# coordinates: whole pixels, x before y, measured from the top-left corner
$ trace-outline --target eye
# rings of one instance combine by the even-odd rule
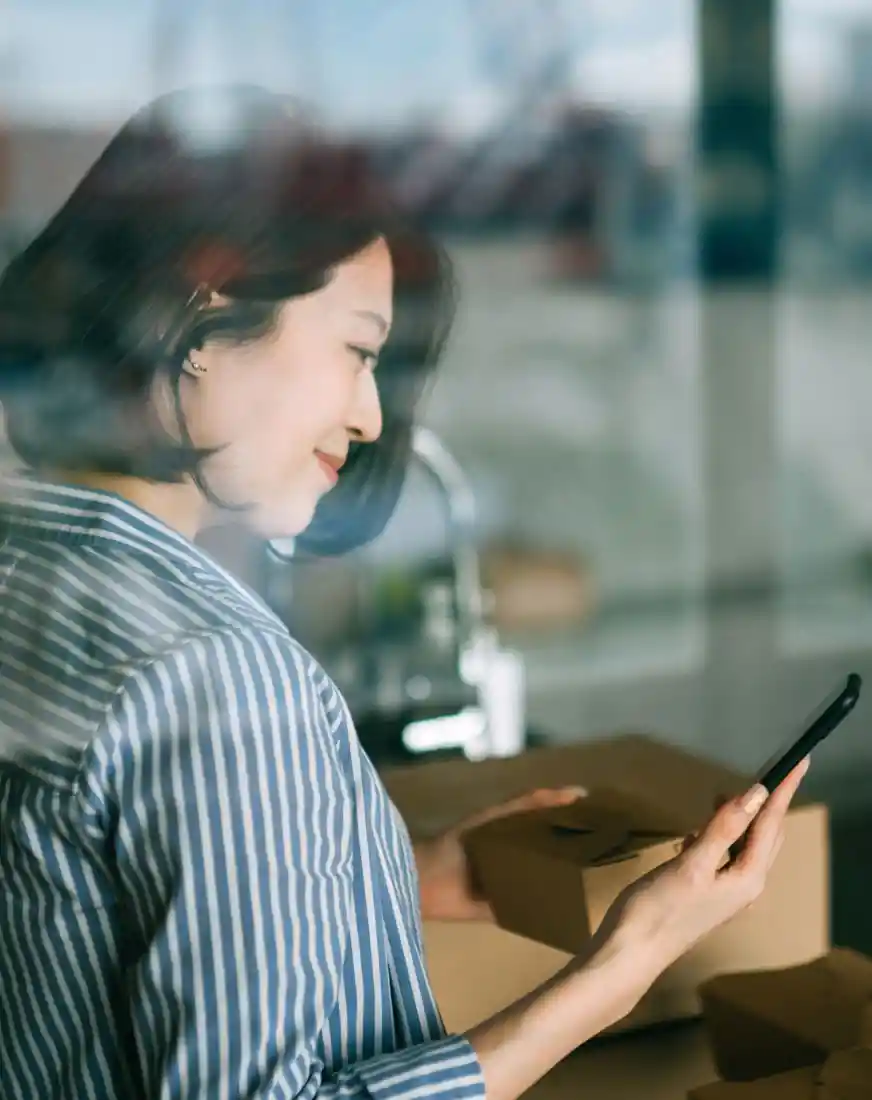
[[[364,369],[375,370],[378,364],[378,354],[372,350],[358,345],[348,345],[350,351],[358,358]]]

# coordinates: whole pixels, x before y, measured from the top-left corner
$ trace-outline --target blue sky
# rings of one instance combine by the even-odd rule
[[[473,129],[485,123],[505,92],[490,82],[482,65],[482,45],[488,40],[487,21],[469,18],[474,6],[505,12],[542,9],[543,0],[216,0],[0,0],[0,90],[15,112],[62,122],[116,122],[167,85],[243,77],[309,97],[336,120],[379,127],[430,116]],[[585,96],[625,107],[668,106],[689,111],[695,86],[692,59],[694,2],[683,0],[551,0],[562,12],[573,55],[569,83]],[[788,74],[800,89],[813,89],[829,82],[836,61],[820,34],[821,22],[831,27],[869,11],[869,0],[783,0],[782,19]],[[156,50],[155,30],[161,10],[176,20],[172,52]],[[527,44],[542,21],[522,26],[516,39]]]

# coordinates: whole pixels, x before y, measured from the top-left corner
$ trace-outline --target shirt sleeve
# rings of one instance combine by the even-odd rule
[[[125,910],[123,1017],[129,1020],[144,1096],[151,1100],[270,1100],[369,1096],[374,1100],[407,1100],[435,1096],[453,1100],[482,1100],[485,1090],[479,1061],[466,1038],[451,1036],[328,1072],[318,1053],[318,1038],[339,1005],[344,960],[354,946],[352,795],[320,693],[316,666],[286,638],[240,633],[196,638],[132,674],[120,693],[93,759],[112,819],[113,861]]]

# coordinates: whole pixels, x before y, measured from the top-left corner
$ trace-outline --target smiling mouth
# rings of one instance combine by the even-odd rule
[[[316,457],[320,465],[331,481],[335,483],[338,479],[340,470],[344,464],[344,459],[318,451],[315,451]]]

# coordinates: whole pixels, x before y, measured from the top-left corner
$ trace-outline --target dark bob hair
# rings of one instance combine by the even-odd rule
[[[334,267],[380,237],[388,243],[394,265],[395,325],[376,374],[385,426],[376,444],[353,443],[337,487],[323,499],[299,544],[306,552],[331,555],[362,545],[380,533],[393,511],[403,485],[416,406],[446,340],[454,314],[453,280],[447,258],[435,243],[396,216],[361,150],[331,144],[303,117],[295,102],[255,87],[229,87],[174,92],[149,105],[120,130],[55,217],[0,276],[0,392],[10,444],[34,471],[92,471],[172,483],[189,474],[214,502],[200,467],[210,452],[197,448],[187,432],[179,397],[179,380],[186,355],[212,339],[246,342],[269,334],[282,302],[325,286]],[[173,386],[179,437],[175,439],[162,428],[151,399],[156,378],[163,374]]]

